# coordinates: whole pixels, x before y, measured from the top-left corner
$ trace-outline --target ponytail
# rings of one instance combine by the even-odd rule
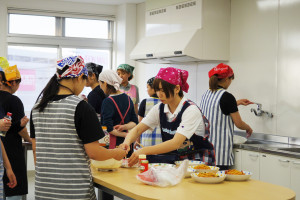
[[[54,74],[54,75],[50,80],[46,86],[42,91],[38,97],[36,103],[40,98],[40,96],[42,96],[40,101],[36,107],[33,109],[38,109],[41,113],[45,108],[51,99],[53,99],[54,96],[57,95],[57,94],[59,90],[59,83],[58,83],[56,74]]]
[[[209,82],[209,89],[213,90],[211,91],[213,92],[217,90],[218,88],[218,84],[219,80],[216,75],[214,75],[210,77]]]

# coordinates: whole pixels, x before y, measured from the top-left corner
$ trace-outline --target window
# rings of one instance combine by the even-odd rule
[[[31,110],[38,96],[42,90],[46,85],[55,72],[58,48],[44,47],[24,46],[20,46],[8,45],[8,54],[7,58],[11,66],[12,65],[17,65],[21,75],[22,81],[18,90],[16,94],[23,102],[25,111],[27,116],[29,116]]]
[[[84,19],[79,19],[72,13],[73,18],[69,17],[51,16],[40,16],[41,11],[36,15],[29,13],[21,14],[14,11],[9,11],[9,25],[7,38],[8,46],[8,53],[7,57],[10,65],[17,64],[21,74],[22,80],[20,87],[16,94],[22,101],[24,105],[26,115],[29,116],[31,110],[38,96],[50,79],[55,74],[56,66],[56,61],[65,57],[79,55],[83,57],[86,62],[94,62],[101,65],[106,69],[111,69],[113,43],[111,38],[112,32],[112,25],[113,21],[109,20],[88,18]],[[87,96],[91,89],[86,87],[82,93]]]
[[[78,37],[93,38],[97,38],[108,39],[108,31],[109,25],[108,21],[92,20],[86,19],[82,19],[66,18],[65,21],[65,35],[68,37]]]
[[[55,34],[55,17],[41,16],[26,15],[16,14],[10,14],[9,17],[9,33],[24,34],[41,35],[45,35],[54,36]]]

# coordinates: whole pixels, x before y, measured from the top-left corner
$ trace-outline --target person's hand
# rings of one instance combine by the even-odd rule
[[[247,136],[245,137],[249,138],[251,136],[253,131],[251,127],[248,127],[250,128],[246,130]]]
[[[11,126],[11,121],[9,120],[1,119],[0,122],[0,131],[8,131]]]
[[[24,116],[21,120],[20,122],[20,126],[23,127],[25,127],[29,120],[27,117],[28,116]]]
[[[116,154],[115,153],[114,159],[119,160],[123,159],[127,154],[128,153],[124,150],[120,148],[115,148],[114,150]]]
[[[142,154],[142,149],[140,149],[134,152],[133,153],[129,159],[128,162],[128,164],[130,167],[136,164],[139,160],[139,155]]]
[[[247,99],[240,99],[238,100],[237,101],[237,105],[242,105],[246,106],[250,104],[255,104]]]
[[[114,125],[116,126],[112,127],[118,131],[123,132],[121,131],[127,130],[125,125]]]
[[[123,143],[119,145],[118,148],[119,148],[126,151],[128,153],[130,150],[130,145],[126,144],[127,143]]]
[[[13,169],[6,169],[6,173],[9,180],[9,184],[8,182],[7,184],[9,188],[13,188],[17,185],[17,181],[15,175],[12,170]]]

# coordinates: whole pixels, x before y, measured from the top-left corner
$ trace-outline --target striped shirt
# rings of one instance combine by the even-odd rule
[[[233,143],[233,138],[234,124],[232,119],[230,115],[224,115],[220,107],[220,100],[225,91],[224,89],[219,89],[215,92],[210,91],[212,90],[207,90],[202,97],[200,105],[200,109],[201,109],[205,117],[209,120],[210,124],[210,134],[209,141],[213,144],[215,149],[216,165],[223,165],[230,166],[234,164]]]
[[[60,100],[49,102],[47,106],[43,112],[39,112],[36,109],[32,111],[32,120],[35,128],[36,150],[36,166],[35,189],[35,199],[38,200],[57,199],[96,200],[90,168],[89,159],[84,149],[83,144],[76,131],[74,115],[78,104],[81,100],[76,95],[72,95]]]
[[[149,130],[149,129],[143,133],[142,132],[141,139],[141,144],[144,146],[151,146],[162,143],[161,132],[160,126],[158,126],[153,129],[154,130]],[[157,98],[148,98],[144,100],[146,100],[145,107],[145,112],[144,116],[146,116],[153,107],[155,105],[161,101]]]

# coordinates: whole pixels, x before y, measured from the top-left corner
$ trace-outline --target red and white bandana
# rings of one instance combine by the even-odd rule
[[[210,72],[208,74],[210,79],[213,75],[217,75],[217,78],[222,79],[229,77],[230,77],[234,74],[232,68],[230,66],[223,63],[221,63],[209,71]]]

